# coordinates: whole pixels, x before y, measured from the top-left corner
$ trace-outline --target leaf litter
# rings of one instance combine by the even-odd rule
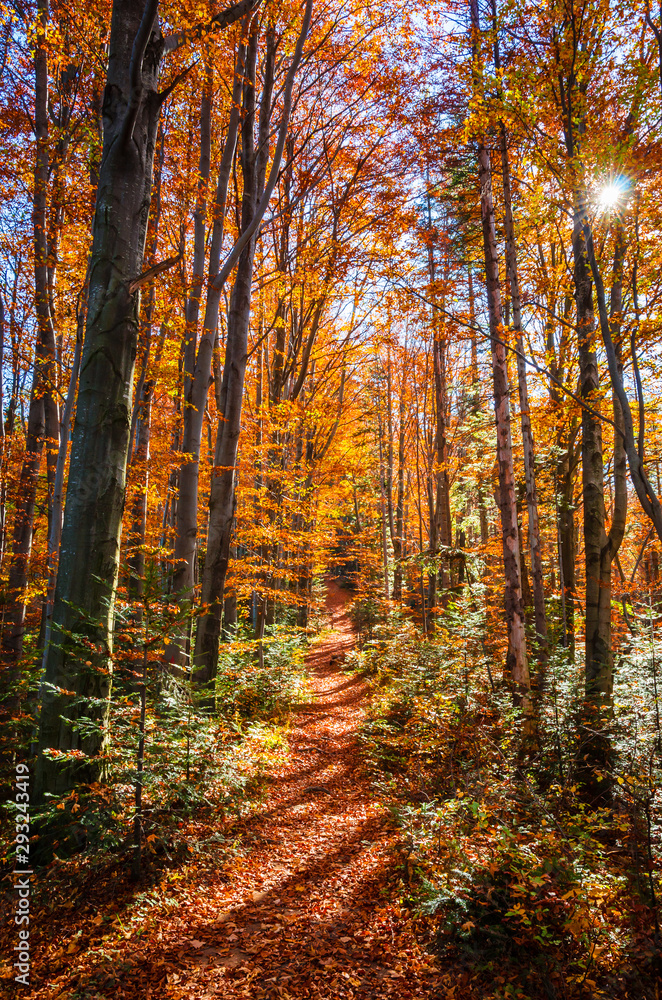
[[[36,914],[31,996],[38,1000],[75,996],[89,1000],[247,998],[319,998],[382,998],[444,997],[449,995],[434,956],[426,951],[411,912],[394,901],[403,864],[397,849],[401,837],[364,770],[357,737],[370,695],[366,680],[341,673],[340,662],[354,642],[344,592],[330,582],[326,601],[332,626],[312,648],[308,661],[315,700],[292,714],[285,753],[267,765],[267,794],[249,816],[219,830],[191,821],[187,833],[203,840],[202,849],[176,870],[165,873],[157,887],[144,895],[148,905],[137,905],[136,891],[121,870],[92,889],[89,901],[64,910],[55,905]],[[229,857],[223,846],[229,839],[243,846]]]

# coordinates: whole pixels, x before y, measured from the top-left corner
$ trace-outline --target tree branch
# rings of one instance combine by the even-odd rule
[[[609,323],[603,280],[597,262],[590,223],[585,217],[582,226],[587,254],[595,286],[601,332],[607,358],[611,382],[615,394],[621,406],[624,426],[624,442],[631,478],[641,505],[655,527],[658,536],[662,541],[662,506],[647,476],[642,458],[635,443],[632,415],[629,402],[618,367],[618,361]]]
[[[295,76],[302,57],[304,43],[308,33],[312,14],[312,0],[307,0],[301,29],[286,80],[284,91],[283,110],[274,156],[268,180],[252,221],[236,242],[212,284],[215,289],[221,289],[238,261],[241,254],[253,236],[260,224],[268,206],[279,175],[280,164],[288,130],[292,101],[292,93]]]
[[[188,31],[178,31],[164,38],[164,53],[166,54],[176,50],[188,41],[198,40],[212,31],[228,27],[258,7],[261,0],[239,0],[241,1],[218,13],[206,24],[201,24]]]
[[[428,299],[409,286],[405,285],[406,290],[420,299],[428,305],[440,311],[455,322],[478,333],[484,340],[493,340],[515,355],[520,357],[538,373],[548,378],[564,393],[571,398],[583,409],[590,413],[598,419],[610,425],[620,435],[625,438],[624,432],[609,418],[591,407],[580,397],[570,390],[546,368],[539,365],[534,361],[505,341],[484,331],[478,324],[469,323],[460,319],[454,314]]]
[[[128,285],[128,289],[130,294],[134,293],[144,284],[152,278],[172,267],[182,259],[181,251],[179,254],[157,263],[143,272],[137,277],[131,280]]]

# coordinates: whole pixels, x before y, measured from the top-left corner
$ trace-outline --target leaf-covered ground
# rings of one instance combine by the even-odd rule
[[[54,872],[49,904],[33,916],[32,996],[41,998],[189,998],[226,997],[397,998],[458,996],[422,943],[410,913],[394,903],[403,868],[399,839],[364,770],[356,736],[369,699],[366,682],[341,673],[342,656],[353,643],[343,592],[331,582],[328,593],[330,627],[312,649],[309,664],[315,699],[293,714],[284,749],[272,753],[266,766],[266,795],[247,817],[216,829],[192,822],[188,831],[197,848],[192,860],[171,868],[150,888],[132,885],[120,869],[90,876],[66,899]]]

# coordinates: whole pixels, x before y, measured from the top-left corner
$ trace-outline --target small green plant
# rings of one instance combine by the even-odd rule
[[[235,641],[224,645],[219,661],[216,692],[219,712],[224,717],[230,719],[236,716],[246,719],[278,718],[284,716],[292,706],[305,700],[309,695],[304,665],[305,641],[302,630],[279,624],[265,630],[262,663],[256,656],[256,642],[241,630]]]

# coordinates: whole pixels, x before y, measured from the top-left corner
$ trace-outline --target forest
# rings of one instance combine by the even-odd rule
[[[662,10],[643,0],[187,0],[0,0],[0,973],[3,995],[49,999],[408,1000],[659,1000],[662,977],[662,649],[662,254]]]

